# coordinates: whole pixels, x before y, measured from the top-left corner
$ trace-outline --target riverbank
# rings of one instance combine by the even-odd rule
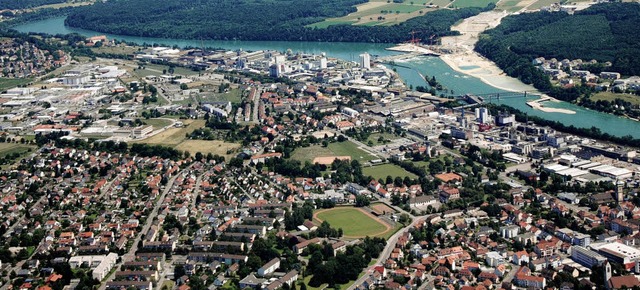
[[[566,109],[556,108],[545,107],[543,104],[545,102],[560,102],[560,101],[554,98],[547,96],[543,96],[543,97],[537,100],[535,100],[527,102],[527,105],[534,109],[539,110],[545,112],[557,113],[570,114],[576,114],[576,112],[571,110]]]
[[[456,25],[452,26],[451,30],[460,32],[460,35],[447,37],[443,37],[441,41],[443,50],[451,52],[440,57],[440,58],[455,71],[472,76],[491,86],[504,91],[538,93],[534,87],[523,83],[517,79],[508,76],[494,63],[473,50],[480,34],[486,30],[496,27],[500,23],[502,18],[509,14],[504,11],[488,11],[466,19]]]
[[[416,45],[412,43],[404,43],[392,47],[386,48],[386,50],[393,51],[401,52],[414,53],[418,53],[424,55],[436,56],[440,56],[440,54],[434,51],[429,49],[422,46]]]
[[[454,70],[460,73],[476,77],[486,84],[501,90],[513,92],[522,92],[526,91],[534,94],[539,93],[534,87],[523,83],[519,80],[508,76],[492,62],[474,52],[472,53],[462,53],[448,54],[440,56],[443,61]]]
[[[367,52],[373,56],[383,57],[398,54],[385,49],[393,45],[376,43],[340,43],[253,41],[200,41],[177,39],[146,38],[106,34],[111,39],[116,39],[139,44],[146,43],[155,43],[166,46],[217,47],[232,50],[270,50],[302,52],[313,54],[324,54],[329,57],[333,57],[353,61],[358,61],[358,55]],[[463,74],[453,70],[442,58],[417,56],[397,63],[402,66],[393,66],[402,80],[413,87],[426,85],[424,78],[419,74],[433,76],[444,86],[455,90],[454,94],[492,94],[498,91],[505,92],[487,84],[484,80],[466,75],[466,71],[472,70],[476,67],[469,63],[462,67]],[[577,114],[550,113],[534,109],[527,105],[522,98],[503,98],[498,103],[520,110],[530,116],[536,116],[547,120],[559,122],[567,126],[573,126],[579,128],[589,128],[593,126],[616,136],[630,135],[636,138],[640,138],[640,127],[637,122],[626,118],[586,109],[571,103],[563,102],[548,104],[549,106],[571,110]],[[55,34],[77,33],[86,36],[100,35],[100,32],[81,30],[64,26],[64,16],[20,24],[14,29],[26,33],[31,32]]]

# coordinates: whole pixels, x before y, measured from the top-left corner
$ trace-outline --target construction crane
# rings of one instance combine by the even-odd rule
[[[408,42],[415,45],[418,45],[422,39],[418,38],[416,38],[416,33],[424,32],[428,32],[426,31],[418,31],[414,30],[409,33],[410,35],[411,33],[411,40]],[[431,34],[429,38],[429,45],[433,45],[434,41],[437,37],[436,37],[437,35],[435,34]]]
[[[410,35],[411,33],[411,38],[410,43],[414,45],[418,45],[420,43],[421,39],[415,37],[415,34],[420,31],[416,31],[414,30],[409,33]]]
[[[433,34],[429,37],[429,43],[432,47],[433,43],[433,39],[437,36],[434,34]]]

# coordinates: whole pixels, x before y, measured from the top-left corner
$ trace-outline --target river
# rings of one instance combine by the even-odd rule
[[[272,50],[285,51],[289,49],[295,52],[302,52],[318,54],[323,53],[331,57],[357,61],[360,53],[367,52],[372,55],[384,56],[398,53],[384,49],[392,45],[389,44],[350,43],[255,41],[204,41],[177,39],[151,38],[106,34],[93,31],[73,28],[64,26],[64,16],[21,24],[13,28],[21,32],[32,32],[58,34],[78,33],[85,36],[104,35],[111,39],[116,39],[140,44],[144,43],[183,47],[187,46],[198,47],[202,46],[228,49],[233,50],[241,49],[249,51],[260,50]],[[546,107],[569,109],[577,114],[551,113],[533,109],[527,105],[524,98],[502,98],[499,103],[507,105],[532,115],[560,122],[566,125],[589,128],[594,126],[607,133],[618,136],[630,135],[635,138],[640,138],[640,123],[632,120],[586,109],[567,102],[544,102]],[[417,57],[410,60],[401,62],[401,66],[393,66],[406,83],[414,87],[427,85],[420,75],[435,76],[438,81],[449,90],[453,90],[453,94],[459,95],[468,93],[475,94],[506,93],[504,91],[493,87],[478,79],[455,71],[439,58],[435,57]],[[527,101],[538,97],[527,97]]]

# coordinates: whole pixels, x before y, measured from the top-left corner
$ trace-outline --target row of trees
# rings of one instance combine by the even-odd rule
[[[66,0],[31,0],[27,1],[19,0],[3,0],[0,4],[0,10],[9,9],[19,9],[30,8],[45,5],[53,4],[62,3],[66,2]]]

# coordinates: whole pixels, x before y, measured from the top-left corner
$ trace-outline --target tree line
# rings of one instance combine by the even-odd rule
[[[577,12],[573,15],[562,12],[543,12],[519,14],[504,18],[499,26],[482,34],[475,48],[479,53],[492,60],[509,75],[518,78],[522,81],[561,99],[571,99],[560,88],[552,87],[548,77],[531,63],[533,59],[541,56],[546,58],[596,60],[600,62],[611,62],[611,66],[608,70],[619,72],[624,75],[640,75],[640,60],[636,57],[640,52],[640,39],[636,38],[637,25],[640,21],[640,6],[636,3],[605,3],[595,5],[585,10]]]
[[[40,6],[45,5],[63,3],[67,0],[31,0],[27,1],[21,0],[4,0],[0,2],[0,10],[9,9],[18,9],[31,8]]]
[[[185,1],[165,0],[122,0],[103,2],[73,9],[64,23],[70,26],[117,34],[150,37],[227,40],[251,40],[361,42],[393,43],[406,41],[410,32],[414,30],[419,31],[416,36],[427,40],[431,35],[441,36],[457,34],[450,30],[451,25],[460,20],[477,14],[485,10],[493,10],[494,4],[484,8],[464,8],[452,10],[444,9],[431,12],[396,25],[382,26],[332,25],[326,28],[313,28],[307,26],[332,17],[339,17],[355,11],[354,5],[364,2],[360,0],[312,0],[294,1],[290,0],[274,1],[239,1],[231,2],[215,0]],[[120,11],[116,15],[105,11]]]

